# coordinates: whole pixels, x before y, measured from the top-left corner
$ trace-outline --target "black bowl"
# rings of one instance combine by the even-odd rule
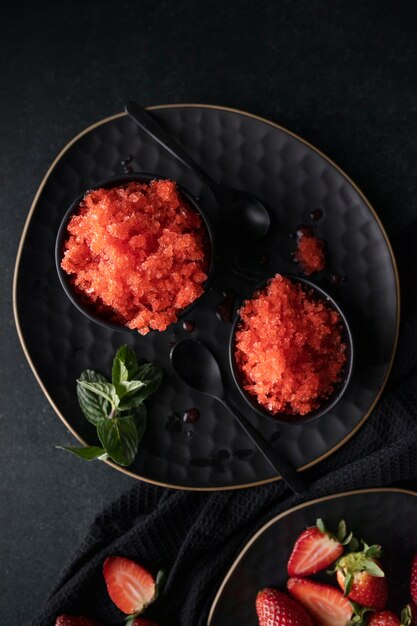
[[[94,305],[84,301],[72,286],[70,276],[63,271],[60,264],[63,257],[64,243],[67,236],[67,226],[73,214],[77,211],[80,204],[88,191],[104,188],[110,188],[123,185],[135,181],[147,183],[153,180],[164,180],[166,177],[150,173],[136,173],[117,175],[96,184],[85,191],[70,205],[62,220],[57,233],[55,248],[55,264],[61,284],[66,294],[74,306],[88,318],[110,330],[133,332],[138,332],[123,325],[110,321],[95,311]],[[213,279],[215,254],[215,238],[213,232],[213,227],[206,213],[197,200],[189,191],[177,184],[180,193],[187,199],[190,204],[201,216],[207,231],[211,247],[208,277],[204,285],[205,292]],[[194,307],[202,296],[178,313],[178,320],[187,315]]]
[[[352,375],[354,359],[354,346],[352,333],[348,322],[342,310],[332,297],[322,289],[309,280],[305,278],[288,274],[281,275],[312,290],[317,299],[323,300],[339,313],[342,323],[343,340],[347,347],[347,357],[342,374],[342,379],[329,398],[323,401],[319,408],[304,415],[269,412],[257,402],[256,398],[244,389],[242,383],[242,376],[235,359],[235,335],[241,320],[237,312],[233,325],[229,345],[229,359],[230,367],[234,381],[241,394],[251,408],[260,415],[285,424],[298,424],[310,422],[323,416],[336,406],[346,391]],[[271,276],[255,287],[252,292],[243,300],[251,299],[259,291],[263,290],[274,276]]]

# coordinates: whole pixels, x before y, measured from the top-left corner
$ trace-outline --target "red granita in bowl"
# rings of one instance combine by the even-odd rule
[[[152,329],[162,331],[177,320],[179,314],[203,294],[209,271],[210,259],[210,242],[206,226],[201,216],[179,190],[175,182],[163,179],[156,179],[149,182],[134,180],[114,186],[110,185],[87,192],[67,224],[60,266],[68,276],[71,287],[82,303],[110,322],[122,325],[146,335]]]
[[[323,298],[318,298],[313,289],[306,287],[301,283],[277,274],[261,289],[255,292],[252,298],[245,301],[239,311],[239,317],[233,341],[234,363],[239,373],[240,385],[268,414],[285,414],[297,416],[305,416],[318,409],[333,393],[345,376],[345,368],[348,357],[348,348],[344,340],[344,325],[340,313]]]

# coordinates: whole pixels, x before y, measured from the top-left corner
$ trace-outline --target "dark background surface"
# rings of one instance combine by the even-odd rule
[[[33,376],[23,354],[14,327],[11,296],[13,268],[20,235],[35,192],[52,159],[74,135],[95,121],[121,110],[126,99],[136,99],[144,105],[185,102],[197,102],[232,106],[272,119],[304,137],[336,161],[355,180],[377,210],[391,238],[403,272],[415,270],[404,263],[415,234],[408,227],[417,207],[417,4],[410,0],[343,2],[337,0],[257,2],[187,2],[147,1],[8,3],[2,14],[0,29],[0,126],[1,164],[0,205],[1,334],[0,481],[0,625],[27,624],[32,612],[37,610],[96,513],[134,481],[102,464],[87,464],[54,449],[54,445],[74,442],[52,410]]]

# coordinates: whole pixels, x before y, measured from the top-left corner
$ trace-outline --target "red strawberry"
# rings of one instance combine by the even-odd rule
[[[391,611],[380,611],[373,613],[370,617],[368,621],[368,626],[401,626],[401,621],[396,614]]]
[[[412,600],[414,604],[417,604],[417,553],[414,557],[412,564],[411,570],[410,581],[410,592]]]
[[[372,613],[368,621],[367,626],[411,626],[412,622],[412,609],[411,605],[406,605],[401,614],[401,618],[391,611],[379,611]]]
[[[103,571],[109,595],[112,600],[121,611],[127,614],[135,614],[140,613],[151,603],[156,599],[157,591],[155,580],[151,574],[143,567],[130,559],[115,556],[117,557],[109,557],[104,561]]]
[[[256,601],[256,608],[259,621],[259,626],[314,626],[310,617],[303,608],[289,596],[275,589],[270,588],[266,588],[258,593]]]
[[[293,549],[288,561],[287,568],[289,576],[305,576],[314,574],[329,567],[333,563],[343,554],[346,529],[343,521],[339,526],[340,534],[337,538],[326,530],[321,519],[317,519],[317,525],[309,528],[302,532],[296,541]],[[351,539],[351,534],[347,540]]]
[[[345,626],[351,619],[353,612],[352,606],[347,598],[336,588],[326,584],[322,584],[308,579],[298,578],[290,578],[287,583],[287,588],[290,593],[307,611],[311,616],[316,626]]]
[[[55,626],[102,626],[99,622],[93,619],[81,616],[77,616],[67,615],[64,614],[57,617],[55,622]]]
[[[388,587],[384,572],[383,572],[377,559],[381,551],[380,546],[375,545],[370,547],[364,544],[364,550],[360,552],[353,552],[340,558],[336,566],[337,576],[337,581],[349,599],[361,605],[375,609],[379,611],[385,608],[387,602],[388,592]]]

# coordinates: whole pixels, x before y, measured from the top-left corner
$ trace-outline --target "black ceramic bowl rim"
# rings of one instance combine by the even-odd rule
[[[136,172],[132,173],[116,175],[91,186],[73,201],[63,217],[58,230],[55,246],[55,263],[60,282],[67,296],[74,306],[89,319],[112,331],[133,332],[139,332],[124,325],[110,322],[93,311],[93,306],[84,305],[75,292],[71,284],[69,275],[64,272],[61,266],[63,255],[64,242],[67,237],[67,227],[71,218],[88,192],[102,188],[110,188],[123,185],[133,181],[148,182],[155,180],[172,180],[167,177],[147,172]],[[211,250],[208,277],[204,284],[204,291],[196,300],[178,313],[177,319],[181,319],[191,311],[210,286],[214,272],[214,262],[216,257],[215,246],[215,238],[213,232],[213,227],[205,211],[195,197],[187,190],[176,182],[180,192],[189,202],[202,218],[208,234]]]
[[[354,346],[351,328],[345,315],[335,300],[323,289],[306,278],[289,274],[279,274],[282,276],[309,288],[313,290],[316,296],[325,301],[335,310],[339,313],[342,321],[344,340],[347,346],[347,360],[344,366],[343,378],[329,398],[315,410],[305,415],[277,413],[270,413],[258,403],[255,397],[248,393],[243,387],[241,381],[241,374],[235,361],[235,335],[241,320],[239,312],[236,313],[231,332],[229,344],[229,362],[233,379],[242,396],[251,408],[263,417],[267,417],[277,422],[288,424],[304,424],[322,417],[337,405],[344,394],[349,384],[352,374],[354,362]],[[242,301],[240,306],[247,300],[252,299],[257,291],[262,291],[277,274],[275,274],[261,281]]]

